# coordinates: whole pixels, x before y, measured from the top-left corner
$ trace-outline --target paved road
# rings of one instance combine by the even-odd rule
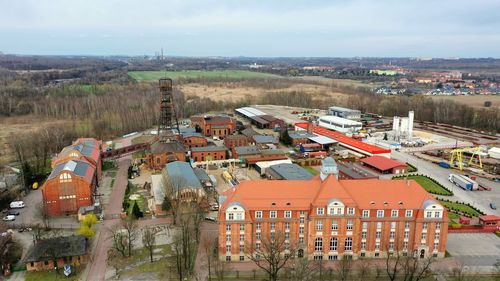
[[[500,239],[493,233],[449,233],[447,240],[447,251],[455,258],[460,261],[469,268],[469,270],[476,272],[488,272],[495,271],[494,264],[500,261]]]
[[[107,266],[107,254],[108,250],[112,245],[112,241],[108,237],[107,229],[112,228],[115,224],[119,223],[119,219],[105,219],[100,229],[96,248],[92,257],[92,262],[86,280],[91,281],[104,280]],[[131,155],[128,155],[118,160],[118,169],[112,191],[110,196],[108,205],[104,207],[104,212],[107,217],[119,216],[121,212],[123,199],[128,181],[128,168],[131,162]],[[129,139],[124,139],[122,145],[126,146],[131,143]]]
[[[427,175],[433,178],[446,187],[453,191],[454,195],[450,198],[446,196],[447,199],[456,200],[468,203],[478,208],[487,214],[491,214],[500,215],[500,209],[493,210],[488,206],[492,202],[496,202],[498,207],[500,204],[500,184],[487,180],[480,180],[481,183],[493,188],[491,191],[466,191],[449,182],[448,177],[450,173],[457,173],[458,171],[442,168],[432,163],[403,152],[393,151],[391,155],[394,159],[404,162],[407,162],[417,167],[418,173]]]

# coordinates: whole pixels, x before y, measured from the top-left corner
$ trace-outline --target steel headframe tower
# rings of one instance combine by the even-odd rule
[[[172,84],[172,80],[168,78],[159,79],[159,85],[161,97],[160,104],[160,113],[158,129],[159,142],[171,142],[176,141],[175,133],[172,130],[176,129],[179,133],[179,127],[177,117],[175,111],[175,106],[173,98]]]

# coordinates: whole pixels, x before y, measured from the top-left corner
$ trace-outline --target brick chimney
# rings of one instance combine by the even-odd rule
[[[313,132],[313,124],[310,120],[309,122],[308,120],[307,127],[306,129],[308,134],[312,134]]]

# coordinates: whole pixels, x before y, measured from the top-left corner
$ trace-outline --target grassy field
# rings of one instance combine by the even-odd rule
[[[470,96],[432,96],[433,101],[434,100],[451,100],[468,105],[477,108],[487,109],[484,106],[484,102],[487,101],[491,101],[492,103],[492,108],[500,108],[500,95],[489,95],[491,96],[483,95],[474,95]]]
[[[454,195],[452,193],[436,183],[429,178],[424,176],[416,175],[410,175],[409,174],[408,179],[412,179],[414,180],[421,185],[424,189],[430,193],[431,193],[448,196]]]
[[[217,77],[238,79],[243,78],[280,78],[281,76],[272,74],[256,72],[240,70],[231,70],[209,71],[200,71],[195,70],[191,71],[133,71],[128,73],[131,77],[139,81],[155,81],[161,78],[167,77],[172,79],[185,78],[212,78]]]
[[[467,213],[475,217],[477,217],[481,215],[479,212],[467,205],[462,203],[450,202],[440,200],[440,203],[444,206],[449,209],[453,209],[458,210],[464,213]]]
[[[55,274],[57,273],[53,270],[49,271],[29,272],[26,272],[25,280],[28,281],[47,281],[58,280],[75,281],[79,280],[80,276],[80,269],[76,269],[75,267],[71,267],[78,272],[74,273],[67,277],[63,274],[63,268],[59,269],[59,273]]]

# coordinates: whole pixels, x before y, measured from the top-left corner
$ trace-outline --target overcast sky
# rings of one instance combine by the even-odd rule
[[[351,57],[355,56],[432,57],[500,57],[500,0],[371,0],[327,0],[323,1],[265,0],[261,1],[239,0],[198,1],[180,0],[0,0],[0,51],[6,53],[29,54],[120,55],[153,55],[163,47],[165,55],[186,56],[308,56]]]

